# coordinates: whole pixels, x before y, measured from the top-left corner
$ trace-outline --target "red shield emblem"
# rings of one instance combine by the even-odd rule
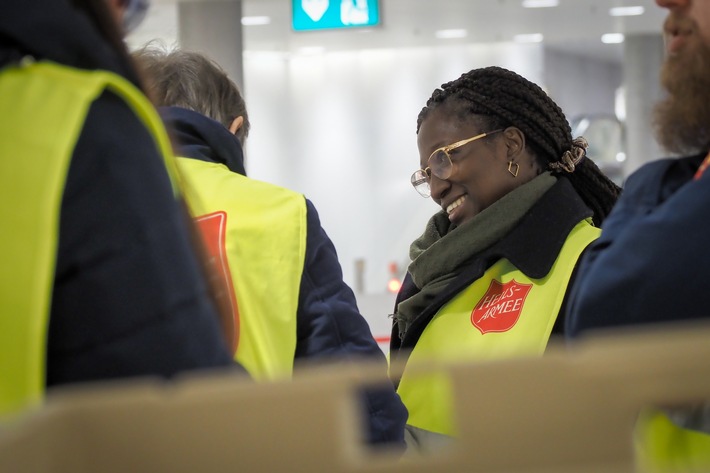
[[[223,285],[222,290],[227,291],[232,316],[232,320],[222,320],[223,328],[233,353],[236,353],[239,336],[239,312],[227,256],[226,245],[226,232],[227,214],[221,210],[213,213],[197,217],[195,221],[202,235],[206,251],[210,259],[210,263],[215,271],[219,276]]]
[[[471,323],[483,334],[490,332],[504,332],[509,330],[517,323],[527,296],[533,285],[517,283],[514,279],[504,285],[494,279],[485,294],[474,308],[471,314]]]

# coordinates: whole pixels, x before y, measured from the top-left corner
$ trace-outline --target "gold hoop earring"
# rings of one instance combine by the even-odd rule
[[[509,161],[508,166],[508,171],[513,177],[517,177],[519,171],[519,167],[520,167],[518,163],[514,163],[513,161]],[[515,166],[514,170],[513,166]]]

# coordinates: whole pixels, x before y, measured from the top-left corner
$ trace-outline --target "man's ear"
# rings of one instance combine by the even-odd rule
[[[236,134],[239,129],[240,129],[244,122],[244,120],[243,116],[237,116],[232,122],[229,127],[229,131],[233,134]]]

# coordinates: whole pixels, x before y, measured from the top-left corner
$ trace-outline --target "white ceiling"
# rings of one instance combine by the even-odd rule
[[[304,47],[324,47],[327,51],[361,49],[431,46],[456,43],[476,43],[511,41],[514,35],[525,33],[543,33],[545,46],[612,61],[622,61],[623,44],[603,44],[600,39],[604,33],[643,34],[659,34],[666,13],[651,0],[560,0],[558,7],[533,9],[523,8],[520,0],[381,0],[381,25],[371,29],[336,30],[312,32],[293,32],[291,26],[291,0],[242,0],[243,16],[269,16],[272,23],[262,26],[245,26],[243,32],[245,51],[260,51],[297,52]],[[175,21],[173,10],[176,0],[155,0],[152,11],[140,32],[140,37],[165,36],[165,31],[175,27],[167,23]],[[611,17],[608,9],[619,6],[644,6],[646,11],[642,16]],[[466,28],[469,36],[462,39],[436,39],[435,30]]]

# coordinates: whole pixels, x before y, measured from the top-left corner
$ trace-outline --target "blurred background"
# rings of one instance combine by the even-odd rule
[[[407,267],[409,243],[420,235],[428,218],[439,209],[430,199],[423,199],[411,187],[408,176],[420,166],[416,142],[416,117],[434,89],[473,68],[496,65],[511,69],[542,86],[564,110],[576,136],[584,135],[590,143],[588,155],[619,184],[642,163],[663,156],[651,133],[651,110],[661,95],[657,76],[663,57],[662,25],[665,13],[649,0],[154,0],[147,18],[127,39],[132,49],[156,39],[165,44],[203,51],[219,62],[243,90],[253,127],[246,145],[246,165],[249,176],[303,192],[317,206],[323,226],[336,246],[347,283],[355,290],[360,308],[369,321],[374,335],[386,345],[396,289]]]

